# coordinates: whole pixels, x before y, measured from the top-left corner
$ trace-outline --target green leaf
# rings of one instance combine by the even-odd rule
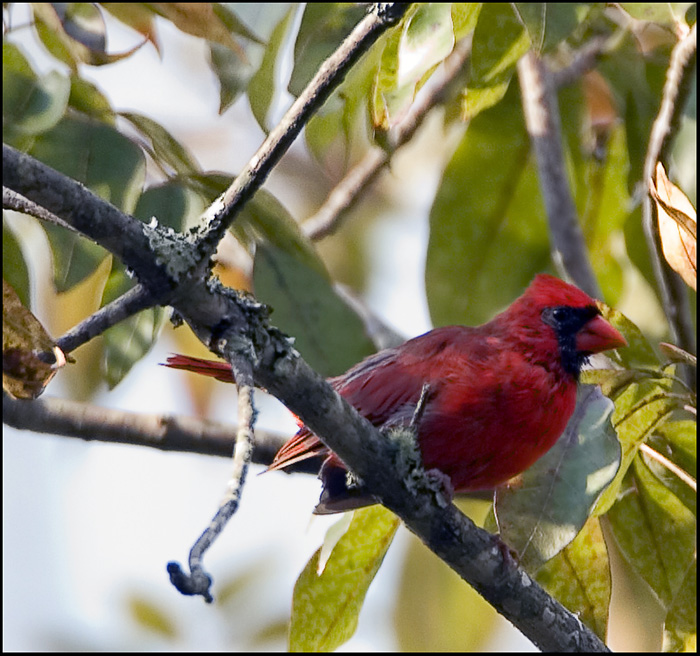
[[[596,508],[596,514],[603,514],[612,506],[620,493],[623,480],[637,453],[639,446],[676,408],[679,403],[669,395],[670,382],[647,378],[630,384],[615,399],[615,409],[612,420],[622,448],[622,457],[620,467],[614,480],[601,497]]]
[[[159,15],[170,21],[183,32],[199,38],[204,38],[224,46],[235,52],[245,61],[246,57],[243,47],[233,38],[232,33],[240,33],[245,30],[245,39],[257,39],[238,19],[229,9],[220,4],[216,5],[211,3],[158,3],[155,7]]]
[[[3,130],[5,140],[15,143],[15,133],[22,136],[39,134],[53,128],[62,118],[66,110],[70,93],[70,81],[64,74],[53,71],[42,77],[37,77],[17,47],[6,43],[3,47]]]
[[[219,81],[220,101],[219,114],[223,114],[238,98],[248,87],[256,66],[262,55],[262,49],[258,47],[246,47],[247,61],[243,60],[239,54],[217,43],[209,43],[210,49],[209,55],[211,66]]]
[[[288,87],[289,92],[296,97],[300,94],[315,74],[324,60],[334,52],[365,14],[365,9],[361,6],[350,3],[308,3],[305,7],[303,16],[295,44],[294,55],[294,66]]]
[[[111,126],[83,117],[66,117],[51,130],[38,136],[28,154],[70,177],[84,184],[94,192],[126,213],[131,213],[141,192],[145,176],[145,163],[141,149]]]
[[[671,605],[664,624],[663,652],[692,652],[697,651],[697,562],[694,558],[685,576],[682,584]]]
[[[116,121],[115,114],[107,97],[103,95],[95,85],[88,81],[75,75],[72,75],[70,92],[69,105],[78,111],[89,116],[102,121],[110,125],[114,126]]]
[[[160,225],[165,225],[178,232],[183,232],[190,224],[194,223],[203,209],[203,203],[200,196],[185,183],[178,180],[170,180],[162,184],[152,186],[142,194],[133,213],[134,217],[149,223],[154,216]]]
[[[365,332],[361,319],[335,292],[328,278],[287,252],[273,245],[264,243],[257,246],[254,263],[253,278],[256,297],[273,308],[272,322],[283,331],[295,338],[295,347],[313,368],[326,376],[339,375],[375,350]]]
[[[397,79],[398,86],[411,85],[418,85],[422,78],[434,67],[446,58],[452,50],[455,42],[452,22],[451,7],[449,3],[422,3],[417,5],[416,11],[408,16],[404,23],[399,50],[399,65]]]
[[[156,15],[152,9],[145,3],[104,3],[100,6],[115,18],[142,35],[145,39],[153,44],[160,55],[161,53],[160,48],[156,36],[155,19]]]
[[[158,337],[166,317],[165,309],[160,306],[144,310],[116,324],[104,332],[103,337],[104,345],[102,367],[105,379],[111,390],[121,381],[134,365],[150,350]],[[118,298],[133,287],[134,282],[126,273],[124,265],[120,261],[115,260],[104,290],[101,305],[103,306]]]
[[[106,331],[103,336],[103,352],[102,367],[105,378],[111,388],[115,387],[128,373],[134,365],[148,353],[154,344],[167,317],[167,313],[159,307],[144,310],[135,315],[124,320]],[[183,183],[172,180],[160,185],[151,187],[142,194],[132,215],[147,223],[154,216],[160,224],[181,231],[195,221],[202,209],[202,203],[200,197]],[[134,281],[126,272],[125,268],[121,262],[115,261],[104,289],[101,304],[103,306],[130,290],[134,285]]]
[[[620,462],[620,446],[610,422],[614,404],[603,395],[597,387],[580,385],[578,393],[576,409],[564,432],[552,449],[521,475],[522,481],[511,487],[496,490],[495,510],[501,535],[505,542],[517,552],[521,563],[531,572],[560,552],[574,539],[585,523],[602,491],[613,480]]]
[[[377,72],[372,98],[373,125],[386,131],[403,117],[413,101],[416,93],[437,65],[447,57],[453,49],[455,40],[452,24],[451,7],[449,3],[414,4],[406,14],[402,22],[402,29],[392,31],[388,36]]]
[[[533,47],[537,53],[549,51],[571,34],[588,13],[590,5],[571,3],[515,3],[514,7],[516,12],[526,29]]]
[[[294,9],[290,8],[285,15],[279,22],[271,34],[269,42],[264,52],[260,66],[250,80],[248,87],[248,94],[251,110],[261,128],[267,133],[270,129],[266,119],[276,90],[276,76],[275,71],[279,53],[287,38],[294,14]]]
[[[519,295],[536,274],[550,267],[549,240],[535,167],[528,162],[529,142],[523,121],[517,89],[510,92],[502,102],[473,119],[445,170],[430,213],[430,234],[426,266],[426,289],[433,325],[461,323],[476,325],[490,319]]]
[[[620,361],[626,368],[658,368],[660,362],[653,348],[640,329],[629,319],[619,311],[601,303],[600,308],[605,319],[621,332],[627,341],[628,346],[618,350]]]
[[[111,126],[81,117],[64,119],[51,130],[38,136],[29,152],[32,156],[85,185],[98,195],[127,213],[131,213],[142,188],[145,175],[144,157],[140,149]],[[54,263],[54,284],[59,292],[68,290],[92,273],[105,256],[105,251],[90,241],[64,229],[49,225],[44,225],[51,246]]]
[[[530,38],[508,3],[485,3],[480,12],[474,33],[472,47],[470,82],[463,100],[463,119],[467,120],[496,103],[505,95],[517,61],[530,48]]]
[[[305,128],[305,135],[309,148],[314,156],[323,166],[327,166],[328,160],[337,166],[336,162],[340,161],[346,165],[365,152],[368,144],[368,99],[372,97],[373,87],[376,81],[376,72],[387,41],[393,38],[394,30],[388,30],[350,71],[345,80],[333,93],[321,109],[312,118]]]
[[[317,572],[320,549],[314,554],[297,581],[294,590],[289,641],[289,651],[333,651],[349,639],[355,632],[359,615],[367,590],[380,566],[388,548],[400,523],[397,517],[381,506],[374,506],[355,511],[351,526],[335,547],[321,574]]]
[[[48,223],[43,223],[42,227],[46,233],[53,257],[53,282],[58,294],[69,290],[92,274],[107,255],[104,249],[77,233]]]
[[[15,291],[22,305],[31,310],[30,297],[30,285],[29,272],[19,243],[15,236],[14,232],[7,226],[7,223],[3,215],[3,237],[2,248],[3,270],[3,279],[6,280]]]
[[[127,604],[129,613],[133,621],[140,627],[161,638],[172,639],[177,638],[179,634],[177,622],[174,618],[169,617],[165,611],[153,602],[142,596],[131,594],[127,599]]]
[[[473,32],[477,23],[478,17],[482,7],[482,3],[451,3],[452,23],[454,30],[454,37],[456,42],[464,38]]]
[[[535,578],[544,587],[546,591],[560,602],[596,633],[601,640],[606,641],[608,618],[611,590],[611,579],[607,548],[603,536],[599,520],[590,517],[573,542],[554,558],[543,565],[538,571]]]
[[[295,259],[312,269],[327,279],[328,275],[326,269],[313,244],[301,231],[298,224],[281,203],[270,193],[263,189],[258,191],[253,198],[242,211],[239,217],[232,227],[233,234],[245,245],[253,251],[253,245],[263,241],[285,251]]]
[[[134,112],[122,112],[118,114],[131,123],[152,146],[155,154],[155,160],[161,168],[171,167],[176,174],[185,175],[200,172],[200,168],[188,150],[163,127],[155,121],[147,117]]]
[[[635,19],[657,23],[663,25],[667,25],[675,27],[679,22],[684,22],[684,17],[687,11],[695,3],[621,3],[620,6]]]
[[[633,35],[627,33],[621,37],[616,49],[601,60],[598,70],[609,82],[619,114],[624,120],[624,128],[626,132],[626,142],[629,152],[628,191],[636,194],[636,188],[641,180],[648,139],[652,125],[658,112],[658,100],[661,96],[668,62],[664,57],[655,57],[641,58],[638,53],[638,44]]]
[[[697,480],[697,424],[695,420],[677,420],[675,421],[666,421],[657,427],[647,444],[653,449],[694,480]],[[689,485],[689,480],[681,477],[664,463],[647,456],[645,459],[648,467],[671,492],[696,516],[697,497],[695,489]]]
[[[693,513],[655,477],[638,455],[624,480],[622,492],[608,514],[613,534],[626,560],[653,590],[666,608],[670,608],[674,600],[686,583],[686,576],[695,559],[696,522]]]
[[[410,534],[398,589],[394,596],[394,625],[399,652],[430,653],[454,652],[469,653],[481,653],[489,642],[494,632],[500,626],[497,613],[471,586],[465,584],[464,580],[414,536]],[[468,501],[471,511],[477,503],[484,509],[486,503]],[[459,501],[461,511],[465,502]]]

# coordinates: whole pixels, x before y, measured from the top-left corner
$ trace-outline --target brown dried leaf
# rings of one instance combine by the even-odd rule
[[[3,389],[14,397],[27,399],[36,398],[40,395],[57,370],[66,363],[65,355],[57,346],[34,315],[22,304],[13,288],[3,279]]]
[[[696,252],[697,237],[696,232],[697,223],[696,212],[686,195],[669,180],[662,164],[658,161],[656,169],[656,180],[650,180],[650,191],[652,198],[656,201],[660,235],[664,255],[668,263],[684,280],[691,287],[695,290],[697,277]]]

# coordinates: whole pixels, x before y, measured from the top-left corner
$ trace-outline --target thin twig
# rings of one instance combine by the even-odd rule
[[[410,141],[430,110],[443,100],[447,88],[458,75],[471,51],[471,39],[464,39],[456,45],[454,51],[444,60],[441,72],[429,82],[429,87],[423,89],[405,117],[398,122],[391,131],[386,149],[376,146],[371,147],[359,162],[349,170],[342,180],[334,187],[321,207],[301,225],[303,230],[311,240],[319,240],[335,232],[347,215],[347,211],[356,200],[362,196],[362,192],[377,180],[377,173],[388,164],[394,152]]]
[[[71,231],[80,234],[78,230],[71,225],[43,207],[24,197],[24,196],[13,190],[3,186],[3,208],[17,211]]]
[[[695,492],[697,492],[697,484],[695,479],[677,465],[645,443],[641,443],[640,446],[640,450],[646,454],[650,458],[656,461],[675,475]]]
[[[397,23],[409,6],[404,3],[388,3],[383,5],[375,4],[370,12],[321,66],[315,75],[278,124],[270,133],[256,153],[227,190],[206,210],[201,221],[207,224],[199,245],[200,254],[210,256],[216,249],[225,232],[248,199],[260,188],[274,166],[291,145],[312,114],[319,108],[342,81],[349,70],[386,29]]]
[[[98,310],[57,340],[57,344],[65,353],[69,353],[113,326],[145,309],[158,305],[152,298],[148,289],[139,284],[118,298]]]
[[[153,448],[164,451],[230,458],[235,445],[237,426],[181,415],[137,413],[53,397],[45,395],[36,400],[19,400],[3,394],[3,423],[16,429],[99,442]],[[256,429],[256,437],[252,460],[255,464],[270,465],[277,452],[290,436],[274,432]],[[309,459],[298,463],[287,471],[318,474],[318,464]]]
[[[231,518],[238,509],[250,462],[253,454],[254,440],[253,428],[257,414],[253,402],[254,382],[252,368],[248,359],[237,352],[234,346],[229,342],[224,350],[232,366],[234,378],[238,388],[238,404],[239,424],[233,458],[233,471],[224,497],[217,512],[209,525],[195,543],[190,552],[188,561],[190,574],[186,574],[177,562],[168,562],[167,569],[172,583],[182,593],[188,595],[201,595],[210,604],[213,600],[210,590],[213,579],[205,570],[202,562],[204,555],[221,533]]]
[[[599,58],[606,48],[608,43],[608,38],[603,36],[597,36],[586,42],[580,49],[573,52],[569,63],[561,68],[555,70],[551,70],[551,82],[554,88],[560,88],[575,83],[586,73],[594,68]]]
[[[657,162],[668,160],[668,151],[695,74],[696,32],[695,23],[688,34],[677,43],[672,52],[663,91],[660,109],[652,127],[643,171],[645,191],[649,180],[653,179]],[[643,204],[643,227],[656,281],[660,291],[661,299],[674,341],[679,347],[691,353],[695,353],[695,331],[687,299],[687,288],[678,275],[668,266],[663,257],[658,225],[654,219],[653,204],[649,194],[645,193]]]
[[[601,298],[601,293],[588,257],[583,236],[567,178],[567,170],[564,159],[558,108],[550,74],[545,63],[531,50],[520,59],[517,66],[527,129],[534,148],[539,174],[539,181],[545,205],[551,238],[554,260],[560,263],[576,285],[595,298]]]

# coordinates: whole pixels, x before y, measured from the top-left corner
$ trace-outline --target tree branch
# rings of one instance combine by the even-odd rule
[[[200,243],[203,255],[212,256],[226,230],[244,205],[262,185],[272,169],[289,147],[313,113],[319,108],[342,81],[349,70],[387,28],[397,23],[408,8],[408,3],[373,4],[373,9],[355,28],[339,47],[321,66],[315,75],[278,124],[270,133],[251,160],[236,178],[228,190],[214,202],[201,218],[208,224]]]
[[[41,206],[31,201],[13,190],[3,186],[3,208],[13,210],[36,218],[47,222],[57,226],[80,234],[78,230]]]
[[[674,342],[683,349],[694,354],[696,349],[695,331],[687,298],[687,289],[681,278],[670,268],[663,257],[658,224],[655,220],[652,200],[647,190],[649,180],[653,179],[657,161],[667,161],[669,148],[695,74],[696,34],[696,23],[688,34],[677,43],[672,52],[663,92],[661,106],[652,128],[643,170],[645,194],[643,204],[643,227],[656,280],[660,291],[661,299]]]
[[[101,334],[111,327],[145,309],[158,304],[154,302],[149,291],[143,285],[138,285],[107,305],[101,308],[57,340],[57,345],[65,353],[69,353],[88,341]]]
[[[236,347],[240,343],[236,335],[232,335],[223,348],[231,365],[233,376],[238,388],[238,406],[239,424],[233,456],[233,471],[223,500],[210,524],[193,546],[189,555],[189,574],[185,574],[178,562],[169,562],[167,568],[172,584],[182,593],[188,595],[200,595],[210,604],[213,600],[210,589],[213,580],[202,565],[203,556],[216,540],[238,508],[253,452],[254,440],[253,429],[257,414],[253,402],[253,377],[251,367],[245,353],[239,353]]]
[[[377,178],[377,173],[388,164],[392,155],[411,139],[431,109],[441,101],[450,85],[458,75],[471,51],[471,40],[463,39],[445,60],[441,74],[437,80],[431,79],[428,83],[431,87],[423,89],[420,98],[416,100],[405,117],[393,128],[386,149],[378,146],[372,146],[358,163],[350,169],[341,181],[334,187],[321,207],[302,224],[303,231],[311,240],[320,240],[336,231],[353,203]]]
[[[552,85],[551,76],[544,62],[531,50],[519,60],[517,67],[521,88],[524,112],[528,132],[535,152],[539,173],[538,177],[546,209],[555,263],[560,263],[576,285],[593,297],[600,298],[601,293],[587,254],[585,243],[566,175],[557,102]]]
[[[168,452],[177,452],[230,458],[235,446],[236,426],[179,415],[141,414],[47,396],[32,400],[15,399],[4,393],[3,398],[3,423],[16,429],[93,441],[153,448]],[[252,462],[268,466],[289,436],[257,429]],[[312,459],[296,463],[289,471],[317,474],[318,466]]]

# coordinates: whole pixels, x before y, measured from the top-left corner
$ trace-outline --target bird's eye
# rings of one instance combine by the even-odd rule
[[[542,317],[545,322],[546,323],[554,328],[560,328],[564,322],[566,322],[568,315],[567,308],[559,307],[551,307],[543,309],[542,313]]]

